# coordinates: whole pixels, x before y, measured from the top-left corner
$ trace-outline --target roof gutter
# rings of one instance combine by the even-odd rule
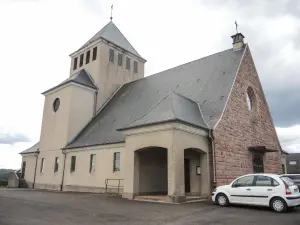
[[[212,158],[213,170],[213,185],[215,189],[216,187],[216,169],[215,164],[216,166],[215,159],[215,146],[213,134],[213,130],[211,128],[208,132],[208,136],[211,141],[212,156],[213,160]]]

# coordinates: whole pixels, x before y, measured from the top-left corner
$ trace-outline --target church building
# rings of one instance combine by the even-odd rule
[[[212,189],[217,186],[229,183],[238,176],[253,172],[282,173],[281,148],[267,102],[254,64],[249,45],[245,43],[243,34],[237,33],[228,38],[228,49],[216,53],[144,78],[144,69],[146,61],[135,49],[112,21],[111,21],[76,51],[70,55],[71,59],[70,73],[67,79],[43,93],[45,97],[43,116],[39,143],[22,152],[22,177],[30,188],[66,191],[94,192],[98,193],[111,192],[118,192],[125,198],[132,199],[147,195],[165,196],[167,202],[181,202],[186,200],[188,196],[210,196]]]

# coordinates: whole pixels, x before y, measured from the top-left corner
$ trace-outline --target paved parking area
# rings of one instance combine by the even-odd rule
[[[65,193],[29,190],[24,190],[0,189],[0,225],[48,225],[52,224],[61,225],[81,225],[85,224],[92,225],[106,224],[113,225],[118,224],[129,225],[151,225],[166,224],[171,225],[212,224],[229,225],[257,224],[266,225],[270,224],[275,225],[287,225],[300,224],[300,208],[294,210],[285,214],[272,213],[269,209],[261,209],[250,207],[233,207],[223,208],[207,202],[183,204],[179,205],[133,201],[127,200],[117,197],[113,197],[97,194],[73,193]]]

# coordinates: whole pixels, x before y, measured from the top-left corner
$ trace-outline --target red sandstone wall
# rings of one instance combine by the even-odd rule
[[[272,153],[265,153],[264,157],[264,169],[265,173],[281,173],[280,151],[280,147],[277,136],[264,95],[249,48],[247,48],[236,79],[232,92],[221,120],[214,131],[215,143],[216,170],[217,186],[227,184],[238,176],[253,172],[252,157],[252,153],[247,150],[248,146],[266,146],[273,149],[278,149],[278,152]],[[253,110],[251,113],[248,109],[246,99],[247,93],[247,89],[250,85],[254,91],[255,95]]]

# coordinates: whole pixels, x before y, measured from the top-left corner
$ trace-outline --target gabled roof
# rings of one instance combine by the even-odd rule
[[[198,105],[193,101],[172,92],[168,94],[151,108],[148,112],[140,118],[137,119],[128,125],[126,125],[118,130],[122,130],[142,126],[160,123],[165,122],[175,121],[179,121],[203,128],[207,128],[200,113]]]
[[[86,47],[90,44],[102,38],[118,46],[135,55],[141,58],[142,58],[139,54],[130,43],[117,27],[111,20],[106,26],[105,26],[98,32],[88,41],[80,48],[76,51],[78,51]]]
[[[97,87],[94,83],[92,79],[83,68],[82,70],[81,70],[68,78],[64,81],[56,86],[42,93],[43,94],[44,94],[51,91],[68,83],[73,82],[84,86],[89,87],[93,89],[97,89]]]
[[[31,147],[19,153],[20,154],[24,154],[35,153],[39,152],[39,142],[37,143]]]
[[[70,148],[113,143],[124,142],[125,137],[118,129],[134,123],[138,121],[142,125],[143,116],[147,115],[151,121],[158,121],[163,118],[157,111],[170,110],[164,109],[157,109],[153,108],[157,103],[171,92],[175,92],[179,95],[183,96],[198,104],[202,118],[197,122],[192,118],[196,112],[192,110],[193,114],[189,116],[182,105],[178,111],[182,110],[183,118],[196,126],[202,123],[202,119],[208,128],[212,129],[221,116],[236,76],[245,48],[238,50],[229,49],[182,65],[123,85],[100,112],[66,148]],[[179,104],[183,104],[190,105],[185,101],[178,100]],[[194,106],[189,106],[189,111]],[[168,102],[167,101],[164,105],[165,108]]]

